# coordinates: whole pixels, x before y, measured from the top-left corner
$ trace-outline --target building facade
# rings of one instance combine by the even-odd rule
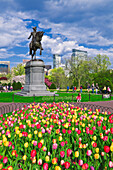
[[[10,71],[10,61],[0,61],[0,74],[8,74]]]
[[[56,68],[60,67],[61,63],[61,56],[58,54],[53,54],[53,69]]]
[[[71,59],[72,63],[75,63],[75,65],[78,61],[83,60],[83,61],[87,60],[87,51],[80,50],[76,49],[72,49],[72,54]]]

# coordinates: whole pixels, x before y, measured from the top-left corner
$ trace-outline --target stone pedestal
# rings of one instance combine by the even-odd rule
[[[52,96],[56,93],[52,92],[50,92],[46,90],[46,86],[44,80],[45,79],[44,76],[44,70],[45,66],[43,60],[38,59],[36,60],[32,60],[26,63],[25,70],[25,84],[23,90],[20,92],[16,93],[17,95],[28,96],[34,96],[32,95],[39,96]]]

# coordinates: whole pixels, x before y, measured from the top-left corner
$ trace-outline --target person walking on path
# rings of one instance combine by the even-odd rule
[[[95,89],[94,84],[93,82],[91,88],[92,88],[92,92],[94,95],[94,87]]]
[[[81,102],[81,93],[78,93],[78,94],[77,98],[76,96],[77,102]]]
[[[98,88],[99,90],[98,84],[97,82],[96,85],[96,95],[98,92]]]
[[[67,86],[67,92],[69,92],[69,86]]]
[[[82,90],[83,88],[81,84],[80,89],[80,93],[82,93]]]

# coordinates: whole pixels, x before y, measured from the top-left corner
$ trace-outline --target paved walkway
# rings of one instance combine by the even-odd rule
[[[109,101],[104,101],[90,102],[81,102],[83,103],[90,104],[97,105],[105,107],[109,107],[113,108],[113,100]],[[14,103],[0,103],[0,107],[6,105],[12,104]]]
[[[113,100],[111,101],[105,101],[91,102],[83,102],[77,103],[73,102],[73,104],[78,106],[80,107],[84,107],[86,103],[86,107],[89,109],[90,107],[93,111],[93,108],[95,111],[95,107],[99,109],[101,110],[99,111],[108,111],[106,112],[111,111],[109,112],[113,113]],[[0,114],[2,113],[6,113],[11,112],[15,109],[21,109],[25,104],[25,103],[0,103]],[[27,106],[29,103],[26,104]],[[103,106],[101,107],[98,106]],[[12,106],[9,106],[10,105]]]

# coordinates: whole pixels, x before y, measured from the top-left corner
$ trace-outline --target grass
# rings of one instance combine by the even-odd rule
[[[0,94],[0,102],[7,103],[15,102],[16,103],[25,103],[40,102],[47,102],[47,103],[55,101],[56,102],[62,102],[60,101],[68,102],[72,102],[72,101],[76,102],[76,98],[78,94],[77,92],[75,93],[70,93],[72,92],[66,93],[64,92],[60,93],[60,92],[56,94],[59,94],[59,96],[35,96],[35,98],[33,97],[29,97],[14,95],[14,99],[13,96],[13,94],[16,92],[3,92],[1,93]],[[98,95],[94,94],[90,94],[90,101],[89,98],[89,94],[87,93],[82,93],[82,98],[81,102],[85,102],[92,101],[92,102],[99,101],[106,101],[110,100],[110,98],[108,99],[102,99],[102,94]],[[111,96],[111,100],[113,100],[113,96]]]

